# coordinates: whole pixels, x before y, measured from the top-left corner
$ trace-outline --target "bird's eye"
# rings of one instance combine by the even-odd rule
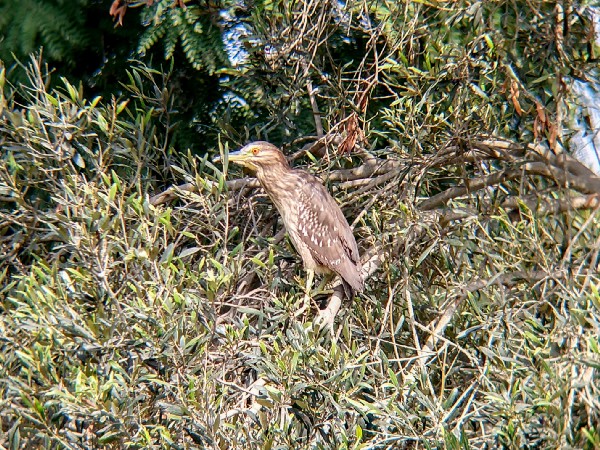
[[[253,155],[256,155],[254,156],[258,155],[259,151],[260,150],[256,147],[253,147],[251,151]]]

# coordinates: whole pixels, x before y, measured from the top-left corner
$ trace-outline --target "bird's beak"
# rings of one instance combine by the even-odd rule
[[[253,161],[253,154],[249,152],[243,148],[233,152],[231,152],[227,155],[222,158],[220,156],[214,159],[215,162],[220,162],[224,164],[226,161],[235,163],[240,165],[253,171],[259,170],[257,166]]]
[[[246,155],[240,150],[239,150],[229,153],[228,157],[229,161],[235,162],[238,161],[242,161],[244,160]]]
[[[225,159],[232,162],[241,161],[244,159],[244,155],[242,154],[241,150],[236,150],[238,151],[231,152],[229,153],[227,158],[223,158],[219,155],[214,158],[212,162],[219,163],[223,163]]]

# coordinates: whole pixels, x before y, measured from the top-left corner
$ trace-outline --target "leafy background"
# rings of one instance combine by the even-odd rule
[[[599,408],[600,324],[598,209],[600,178],[569,154],[574,122],[594,125],[594,111],[581,104],[572,87],[575,80],[597,89],[597,8],[590,2],[475,2],[259,1],[114,3],[37,1],[3,3],[0,15],[0,446],[13,448],[600,448]],[[314,324],[316,308],[297,319],[293,313],[301,306],[304,273],[272,206],[255,183],[235,168],[212,164],[212,157],[256,138],[279,144],[295,163],[322,177],[353,225],[368,276],[366,293],[342,305],[332,334]]]

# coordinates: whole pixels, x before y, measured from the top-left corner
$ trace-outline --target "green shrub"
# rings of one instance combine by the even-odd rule
[[[598,271],[598,181],[566,155],[557,156],[537,143],[511,142],[477,129],[497,118],[500,132],[507,121],[509,98],[499,112],[469,98],[482,93],[463,84],[458,98],[441,89],[433,105],[407,100],[389,103],[380,113],[385,120],[368,137],[384,136],[387,147],[363,148],[351,157],[337,155],[308,162],[310,170],[323,177],[353,223],[365,261],[374,265],[364,295],[342,306],[333,336],[313,325],[314,310],[297,319],[292,316],[302,301],[303,270],[277,224],[277,216],[251,181],[238,179],[234,168],[215,167],[209,160],[176,153],[158,125],[172,112],[161,73],[142,67],[131,69],[126,98],[88,100],[83,90],[64,80],[61,89],[47,89],[47,69],[34,59],[29,69],[30,83],[16,92],[0,75],[0,246],[0,445],[9,448],[392,448],[415,447],[595,448],[599,441],[598,387],[600,302]],[[436,77],[457,64],[454,58],[441,58],[423,76],[434,91]],[[160,194],[173,203],[149,197],[162,191],[164,178],[183,187]],[[532,136],[536,112],[523,117],[525,136]],[[329,109],[331,125],[339,111]]]

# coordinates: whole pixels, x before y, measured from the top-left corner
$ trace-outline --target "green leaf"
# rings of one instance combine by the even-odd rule
[[[179,254],[179,258],[184,258],[188,256],[192,255],[203,249],[200,247],[191,247],[186,249],[185,249]]]

